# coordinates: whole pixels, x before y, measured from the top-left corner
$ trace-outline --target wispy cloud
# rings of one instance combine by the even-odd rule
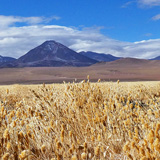
[[[129,1],[122,5],[121,8],[126,8],[137,1],[134,0],[133,1]]]
[[[126,57],[145,58],[152,58],[160,55],[160,39],[156,39],[132,43],[130,42],[124,42],[113,39],[110,38],[101,34],[101,27],[81,28],[70,27],[55,25],[47,25],[46,23],[47,17],[45,20],[41,17],[36,19],[32,19],[32,17],[28,17],[27,21],[24,16],[20,18],[20,22],[24,18],[28,25],[24,25],[20,27],[11,25],[19,21],[15,17],[9,16],[3,16],[6,18],[5,25],[4,27],[0,29],[0,55],[16,57],[17,58],[23,55],[30,50],[47,40],[54,40],[59,42],[65,45],[78,52],[83,51],[93,51],[101,53],[112,54],[116,56]],[[0,24],[4,25],[1,21]]]
[[[132,4],[135,3],[137,3],[139,7],[145,8],[143,7],[150,7],[148,8],[156,6],[160,6],[160,0],[131,0],[127,2],[120,7],[125,8],[126,8]]]
[[[160,14],[156,14],[158,15],[153,16],[152,19],[153,20],[155,21],[160,20]]]
[[[60,17],[56,16],[48,17],[50,18],[46,17],[41,16],[43,17],[28,17],[12,16],[8,16],[0,15],[0,28],[9,26],[13,25],[17,23],[24,23],[32,25],[35,24],[43,23],[47,23],[55,19],[56,20],[60,19]]]
[[[137,0],[138,3],[140,7],[147,7],[160,6],[160,0]]]
[[[149,37],[153,35],[152,33],[148,33],[144,34],[144,36]]]

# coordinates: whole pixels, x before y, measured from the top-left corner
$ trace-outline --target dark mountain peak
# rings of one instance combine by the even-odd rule
[[[36,48],[39,54],[44,54],[41,52],[44,52],[48,54],[53,54],[57,53],[58,48],[59,49],[64,49],[62,50],[66,49],[70,49],[68,48],[62,44],[53,40],[49,40],[47,41],[46,41],[40,45],[35,48],[34,47],[34,51]]]
[[[56,48],[67,48],[67,47],[60,43],[53,40],[49,40],[47,41],[46,41],[42,44],[39,46],[44,48],[42,49],[50,50],[54,50]]]
[[[82,55],[76,52],[60,43],[53,40],[48,40],[50,41],[46,41],[40,45],[26,53],[25,55],[19,58],[13,66],[28,67],[33,66],[31,67],[50,66],[88,66],[93,64],[97,62],[97,61]]]
[[[53,40],[48,40],[43,43],[42,44],[42,45],[49,44],[54,44],[52,43],[57,44],[61,44]]]
[[[42,45],[46,45],[50,44],[53,45],[51,44],[60,45],[64,46],[64,45],[56,41],[52,40],[48,40],[44,42],[43,41]]]

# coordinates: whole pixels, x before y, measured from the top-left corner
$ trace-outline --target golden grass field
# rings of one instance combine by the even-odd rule
[[[0,86],[0,158],[3,160],[125,160],[129,159],[138,160],[160,160],[160,82],[103,82],[91,83],[89,81],[78,83],[50,84],[51,85],[12,85]]]

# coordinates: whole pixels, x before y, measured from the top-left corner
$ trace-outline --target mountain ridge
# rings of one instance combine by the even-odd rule
[[[160,56],[158,56],[156,57],[149,60],[160,60]]]
[[[70,66],[78,67],[85,66],[89,66],[98,62],[98,61],[92,59],[85,56],[81,55],[78,53],[67,47],[62,44],[52,40],[48,41],[46,41],[40,45],[32,49],[24,55],[19,58],[13,63],[8,63],[8,66],[11,67],[51,67]]]
[[[147,63],[147,58],[143,60],[142,59],[130,58],[116,57],[110,54],[99,53],[90,51],[85,52],[85,51],[80,52],[78,53],[62,44],[53,40],[49,40],[32,49],[22,56],[17,59],[10,57],[6,57],[0,56],[0,66],[1,68],[5,68],[10,67],[8,68],[25,67],[67,67],[65,66],[80,67],[89,66],[99,64],[97,65],[103,64],[100,62],[111,63],[121,63],[122,65],[129,64],[131,65],[135,63],[136,64]],[[149,59],[148,61],[160,60],[160,56],[159,56],[152,59]],[[159,61],[155,62],[151,62],[154,63],[158,63]],[[120,60],[122,61],[117,61]]]
[[[81,54],[88,57],[96,60],[100,62],[101,61],[108,62],[117,60],[121,58],[122,57],[116,57],[110,54],[99,53],[90,51],[84,52],[83,50],[82,52],[78,52]]]
[[[0,54],[0,63],[4,63],[9,62],[16,60],[15,58],[2,56]]]

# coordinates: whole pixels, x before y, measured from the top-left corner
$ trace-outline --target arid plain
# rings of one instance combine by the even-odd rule
[[[160,65],[159,61],[154,61],[135,59],[126,58],[124,59],[119,60],[112,62],[103,62],[93,65],[89,67],[45,67],[23,68],[4,68],[0,69],[0,84],[15,84],[19,83],[24,84],[31,84],[36,83],[36,84],[45,82],[46,83],[54,83],[66,81],[66,82],[75,80],[79,81],[85,79],[89,74],[90,76],[90,80],[93,81],[98,81],[96,80],[100,79],[103,81],[117,81],[118,79],[122,81],[156,81],[160,80]]]

